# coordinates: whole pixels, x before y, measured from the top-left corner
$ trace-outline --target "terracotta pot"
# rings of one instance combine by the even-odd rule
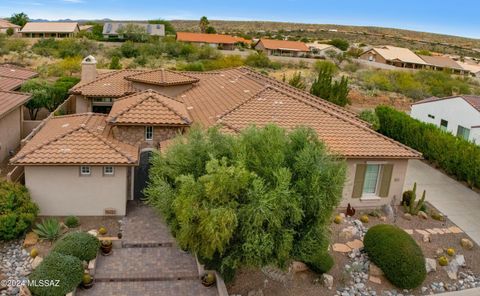
[[[92,288],[94,284],[94,280],[92,279],[93,280],[89,283],[82,283],[82,288],[84,289],[88,289]]]
[[[107,256],[111,254],[113,245],[110,241],[110,243],[103,243],[102,241],[101,248],[102,255]]]

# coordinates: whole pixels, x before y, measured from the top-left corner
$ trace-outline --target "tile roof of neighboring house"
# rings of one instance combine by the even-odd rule
[[[25,33],[41,33],[45,32],[50,33],[73,33],[78,27],[78,22],[27,22],[20,32]]]
[[[308,100],[283,90],[272,87],[267,87],[221,117],[219,122],[236,131],[240,131],[252,124],[263,126],[270,123],[274,123],[285,128],[290,129],[300,126],[307,126],[313,128],[317,133],[320,139],[324,141],[329,149],[335,153],[349,158],[363,157],[367,158],[374,157],[411,158],[419,157],[418,152],[375,132],[364,125],[345,118]]]
[[[25,81],[26,80],[16,78],[6,77],[0,76],[0,90],[4,90],[8,91],[11,90],[15,90],[19,88]]]
[[[463,69],[459,64],[449,57],[447,56],[431,56],[419,55],[426,63],[437,67],[446,68],[450,69],[463,70]]]
[[[190,125],[192,122],[184,103],[151,90],[147,90],[116,100],[114,103],[107,119],[107,121],[115,124],[138,124],[161,125]]]
[[[1,64],[0,67],[0,76],[7,77],[22,79],[26,80],[34,77],[38,76],[38,73],[28,69],[9,64]]]
[[[0,28],[21,28],[21,26],[19,26],[8,21],[3,19],[0,19]]]
[[[138,161],[138,148],[134,146],[120,142],[109,136],[106,127],[105,115],[88,113],[54,117],[46,121],[45,126],[29,141],[26,144],[10,162],[19,165],[78,165],[82,164],[89,165],[103,165],[107,164],[118,165],[135,165]]]
[[[437,97],[432,97],[418,101],[412,104],[413,105],[421,104],[439,101],[450,99],[460,98],[464,100],[468,103],[474,108],[478,111],[480,112],[480,96],[470,95],[454,95],[456,96],[451,96],[439,98]]]
[[[22,93],[10,91],[6,91],[0,90],[0,118],[11,112],[14,109],[22,105],[28,101],[30,99],[31,95],[26,93]]]
[[[188,42],[213,43],[218,44],[233,44],[241,42],[246,43],[250,43],[251,41],[243,38],[229,35],[217,34],[194,33],[190,32],[177,32],[176,37],[177,41]]]
[[[84,31],[88,30],[94,27],[92,26],[94,25],[79,25],[79,30]]]
[[[177,72],[164,69],[155,70],[134,74],[126,77],[127,80],[157,85],[164,86],[177,85],[181,85],[194,83],[199,81],[199,79],[189,75]]]
[[[298,41],[281,40],[265,39],[260,39],[259,42],[260,44],[261,42],[266,49],[279,50],[286,50],[295,51],[308,52],[309,50],[308,46],[305,43]]]
[[[388,45],[386,46],[375,47],[371,49],[375,51],[389,61],[396,60],[403,62],[424,65],[428,64],[424,61],[417,55],[408,48],[402,48]]]
[[[89,97],[119,97],[130,94],[134,93],[135,91],[131,82],[125,79],[125,77],[140,73],[144,73],[144,71],[138,70],[121,70],[115,71],[102,75],[97,79],[93,81],[83,84],[79,84],[72,88],[70,92],[74,94],[80,94]]]
[[[143,27],[148,35],[157,36],[164,36],[165,34],[165,26],[162,24],[155,24],[141,23],[127,22],[121,23],[123,22],[108,22],[104,24],[102,34],[105,35],[119,35],[118,30],[132,24],[136,26]]]
[[[480,64],[474,64],[466,63],[458,61],[457,64],[459,64],[461,68],[462,68],[467,71],[471,72],[475,74],[478,73],[480,73]]]
[[[306,45],[310,48],[314,48],[319,50],[334,49],[336,48],[334,46],[329,44],[313,43],[307,43]]]

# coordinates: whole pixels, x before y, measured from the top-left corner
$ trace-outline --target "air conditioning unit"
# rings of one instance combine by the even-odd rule
[[[116,216],[117,214],[117,210],[113,208],[105,208],[104,211],[104,215],[109,216]]]

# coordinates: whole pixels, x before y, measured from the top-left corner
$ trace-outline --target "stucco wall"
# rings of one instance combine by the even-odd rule
[[[135,89],[142,90],[152,89],[160,93],[170,97],[175,97],[184,92],[192,87],[191,83],[187,85],[182,85],[170,86],[166,87],[157,85],[134,82],[133,85]]]
[[[67,215],[90,216],[103,216],[105,208],[110,208],[115,209],[117,215],[125,215],[126,211],[127,187],[127,171],[128,167],[115,167],[115,176],[103,176],[103,166],[91,167],[92,171],[91,176],[80,176],[79,171],[79,166],[25,166],[25,183],[30,192],[32,198],[38,205],[40,209],[40,215],[62,216]]]
[[[158,148],[158,144],[162,141],[174,138],[177,135],[182,132],[182,127],[165,127],[153,126],[153,140],[149,141],[145,141],[145,126],[133,126],[125,125],[127,126],[118,125],[112,127],[112,132],[115,138],[126,143],[140,147],[140,149],[147,148]]]
[[[19,146],[21,138],[21,109],[22,108],[18,107],[3,117],[0,118],[0,162],[4,161],[9,155],[9,150],[15,150]]]
[[[381,63],[386,64],[387,62],[382,56],[375,51],[375,50],[372,49],[362,54],[359,58],[360,59],[366,60],[370,61],[370,57],[371,56],[373,56],[373,60],[371,60],[373,62]]]
[[[397,203],[400,203],[404,185],[406,172],[408,164],[408,160],[402,159],[347,159],[347,176],[343,192],[343,196],[340,207],[346,207],[349,203],[356,208],[375,208],[390,203],[393,197],[395,197]],[[388,197],[383,197],[376,200],[367,200],[360,198],[352,198],[353,185],[356,171],[356,164],[365,164],[371,162],[386,164],[393,164],[393,168]]]
[[[460,98],[451,98],[453,99],[448,99],[427,103],[412,105],[411,117],[427,123],[431,123],[439,126],[442,119],[449,121],[448,122],[447,131],[451,132],[453,135],[457,135],[457,130],[459,125],[470,129],[470,140],[480,144],[480,133],[479,128],[472,128],[472,126],[480,126],[480,112],[475,109],[468,103],[464,100]],[[434,116],[434,118],[428,117],[428,115]]]
[[[75,99],[75,113],[79,113],[92,112],[92,110],[91,101],[83,96],[81,96],[77,95]]]

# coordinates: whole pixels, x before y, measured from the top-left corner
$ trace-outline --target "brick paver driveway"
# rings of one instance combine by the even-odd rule
[[[480,220],[478,216],[480,212],[480,195],[476,192],[468,188],[463,184],[453,179],[423,162],[419,160],[410,160],[409,162],[405,184],[405,190],[413,188],[413,182],[417,182],[417,194],[421,194],[422,190],[426,190],[426,200],[436,207],[438,210],[447,215],[450,220],[456,224],[478,244],[480,244]]]
[[[86,290],[79,289],[76,295],[81,296],[167,296],[217,296],[216,287],[208,288],[203,287],[200,282],[195,258],[190,254],[179,249],[165,224],[150,207],[140,204],[129,204],[127,215],[123,229],[122,248],[114,249],[112,255],[97,257],[97,266],[94,278],[96,282],[93,288]]]

